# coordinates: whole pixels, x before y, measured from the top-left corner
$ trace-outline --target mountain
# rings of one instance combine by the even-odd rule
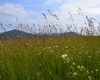
[[[44,35],[44,33],[40,32],[38,33],[36,34],[38,35]]]
[[[55,37],[58,36],[56,37],[61,37],[74,36],[78,36],[78,34],[74,32],[60,33],[46,34],[45,34],[41,32],[35,34],[27,33],[23,31],[15,30],[16,29],[9,31],[8,31],[0,34],[0,40],[9,39],[23,38],[29,38],[27,39],[34,38],[38,38],[39,39],[44,37],[44,36],[49,38],[53,36]]]
[[[14,30],[10,30],[12,31],[8,31],[0,34],[0,39],[7,39],[20,38],[24,38],[22,37],[27,38],[32,38],[33,36],[33,34],[24,32],[25,31]]]
[[[68,33],[63,33],[61,34],[65,37],[67,37],[70,36],[68,37],[73,36],[78,36],[80,35],[74,32],[66,32]]]

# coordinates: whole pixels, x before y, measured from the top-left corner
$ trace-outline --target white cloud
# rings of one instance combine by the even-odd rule
[[[3,6],[0,6],[0,22],[3,22],[4,23],[5,22],[5,23],[7,22],[8,23],[10,22],[11,23],[12,22],[13,23],[13,22],[16,22],[16,18],[18,18],[19,21],[21,21],[21,22],[26,22],[26,23],[29,23],[32,22],[33,20],[32,20],[29,17],[30,14],[36,14],[34,12],[27,12],[27,11],[26,12],[23,6],[20,5],[12,4],[11,3],[6,3]],[[15,18],[15,17],[17,17]]]
[[[34,14],[34,12],[31,12],[27,11],[29,12],[25,11],[25,10],[23,6],[9,3],[6,3],[2,6],[0,6],[0,23],[5,24],[12,24],[14,29],[14,26],[17,26],[17,24],[21,24],[19,23],[25,24],[32,25],[35,21],[29,18],[29,15]],[[7,27],[7,26],[4,27],[8,30],[9,30]],[[19,21],[16,21],[16,17],[18,20]],[[0,29],[0,31],[1,31],[1,30]]]
[[[82,21],[82,17],[79,16],[77,10],[79,9],[76,7],[80,7],[81,8],[84,15],[87,15],[92,17],[97,18],[97,21],[98,20],[100,20],[100,19],[98,19],[99,18],[100,16],[99,17],[100,13],[100,0],[69,0],[68,2],[64,4],[59,7],[60,11],[60,12],[62,15],[66,15],[67,17],[69,16],[65,14],[69,14],[68,13],[69,10],[72,14],[74,18],[77,23],[84,23],[84,18]],[[85,19],[85,16],[84,17]],[[98,17],[97,17],[97,16],[98,16]]]
[[[100,6],[100,0],[69,0],[68,3],[66,3],[60,6],[59,8],[63,13],[67,13],[69,11],[73,12],[73,14],[78,12],[76,12],[77,7],[80,7],[82,9],[83,13],[85,13],[91,15],[96,15],[100,14],[100,9],[99,11],[100,7],[99,4]]]
[[[68,23],[70,24],[71,22],[67,19],[70,19],[68,13],[68,11],[71,12],[74,18],[75,23],[79,23],[77,24],[82,25],[80,24],[85,22],[84,21],[83,17],[78,15],[77,8],[77,7],[81,8],[83,13],[85,14],[83,15],[88,15],[95,18],[95,16],[99,15],[98,16],[98,20],[100,16],[99,17],[100,13],[100,0],[46,0],[45,3],[47,3],[42,6],[46,6],[47,7],[43,8],[43,11],[44,11],[45,8],[45,12],[47,8],[52,9],[57,16],[58,14],[58,18],[59,17],[62,24],[63,25],[67,24]],[[31,7],[33,8],[32,9],[26,8],[28,9],[28,11],[25,10],[27,9],[23,7],[24,6],[14,4],[6,3],[2,6],[0,6],[0,22],[4,22],[3,21],[10,23],[9,22],[11,23],[16,22],[15,17],[17,17],[18,18],[20,23],[30,24],[36,21],[41,24],[42,23],[40,23],[42,19],[40,18],[43,16],[39,15],[44,12],[42,12],[41,13],[42,10],[42,8],[40,8],[41,10],[41,11],[38,8],[37,10],[38,10],[37,12],[36,10],[36,7]],[[46,13],[46,15],[48,18],[50,22],[54,22],[56,24],[57,22]],[[36,12],[35,12],[31,11],[29,11],[33,9],[35,9]],[[35,21],[31,19],[34,18],[35,20]],[[54,6],[55,4],[55,7],[52,7],[52,5]],[[39,13],[40,14],[35,14],[38,13],[39,12]],[[42,3],[40,4],[42,5]],[[28,3],[27,5],[29,5]],[[59,21],[58,22],[59,24]]]
[[[17,17],[27,17],[27,13],[21,5],[16,5],[8,3],[6,3],[2,6],[0,6],[0,15],[5,15]]]
[[[74,23],[78,25],[75,25],[79,27],[78,28],[82,26],[83,25],[84,26],[85,21],[86,23],[85,15],[91,16],[91,17],[95,18],[95,16],[99,21],[100,19],[99,20],[100,15],[99,17],[100,14],[100,0],[65,0],[67,1],[63,0],[54,0],[56,1],[52,0],[47,0],[48,3],[53,5],[53,3],[58,3],[63,2],[60,4],[61,5],[54,8],[55,10],[56,8],[56,13],[54,10],[54,14],[55,13],[59,16],[60,20],[63,25],[68,24],[72,24],[72,22],[67,19],[70,19],[70,16],[68,15],[68,11],[72,13],[70,14],[72,14],[74,19]],[[77,7],[81,8],[84,15],[84,17],[79,15],[78,14],[77,10],[79,9]],[[50,21],[54,22],[56,21],[50,18]],[[96,17],[97,15],[98,17]]]
[[[32,12],[28,12],[33,15],[36,13]]]
[[[27,18],[28,16],[28,14],[21,5],[17,5],[9,3],[6,3],[2,6],[0,6],[0,22],[5,23],[13,23],[11,24],[16,23],[16,21],[15,17],[17,17],[19,19]]]

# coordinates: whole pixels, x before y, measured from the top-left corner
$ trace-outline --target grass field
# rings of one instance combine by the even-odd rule
[[[61,38],[43,39],[38,39],[29,40],[25,39],[21,40],[9,40],[1,41],[0,44],[0,80],[100,80],[100,37],[95,37],[91,36],[85,37],[80,36],[82,37],[77,37]]]

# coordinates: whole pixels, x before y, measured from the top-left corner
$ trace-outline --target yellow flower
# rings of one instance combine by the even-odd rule
[[[49,72],[52,73],[52,71]]]

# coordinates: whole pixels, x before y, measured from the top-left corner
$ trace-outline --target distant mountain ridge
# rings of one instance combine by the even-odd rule
[[[40,38],[44,37],[44,34],[45,33],[40,32],[35,34],[29,33],[22,31],[17,30],[13,29],[15,30],[8,31],[0,34],[0,40],[9,39],[22,38],[29,38],[27,39],[34,38]],[[73,36],[78,36],[78,34],[74,32],[68,32],[66,33],[60,33],[46,34],[45,36],[48,37],[56,36],[60,37]]]
[[[25,37],[30,38],[34,35],[30,33],[27,33],[23,31],[15,30],[16,29],[9,31],[8,31],[0,34],[0,39],[7,39],[18,38],[19,37],[20,38]]]

